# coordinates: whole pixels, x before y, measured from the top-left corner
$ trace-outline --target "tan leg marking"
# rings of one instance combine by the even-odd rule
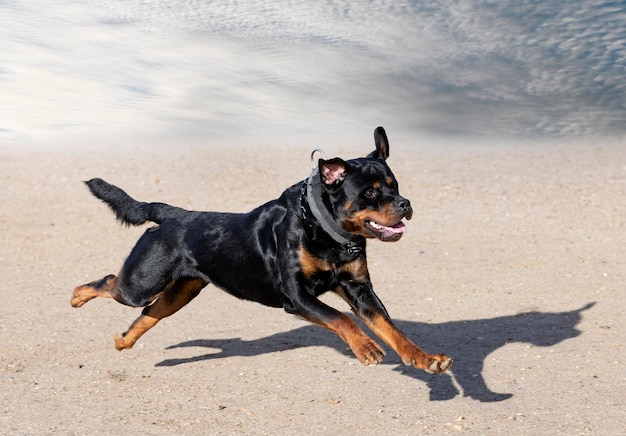
[[[88,284],[79,286],[74,289],[72,297],[70,301],[72,307],[78,308],[83,306],[87,302],[96,297],[113,298],[112,292],[115,287],[117,278],[113,275],[108,275],[102,279]]]
[[[407,365],[411,365],[430,373],[439,373],[444,371],[451,367],[453,361],[448,356],[441,354],[432,355],[425,352],[417,346],[384,317],[380,315],[375,315],[372,320],[364,320],[372,330],[379,337],[400,355],[403,361]]]
[[[156,324],[162,319],[175,313],[198,295],[201,290],[206,284],[202,279],[180,279],[162,293],[156,299],[152,304],[144,309],[142,315],[137,318],[122,336],[115,336],[115,346],[117,350],[130,349],[142,335]]]
[[[337,317],[328,323],[317,319],[307,318],[308,320],[325,328],[333,332],[342,338],[349,346],[354,354],[361,363],[365,365],[376,365],[381,362],[385,353],[383,349],[360,329],[353,319],[343,313],[338,313]]]

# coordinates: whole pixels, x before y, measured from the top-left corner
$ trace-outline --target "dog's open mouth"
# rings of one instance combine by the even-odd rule
[[[395,241],[400,239],[406,229],[406,225],[401,221],[391,226],[386,226],[378,223],[374,221],[365,221],[364,224],[365,228],[374,235],[374,236],[383,241]]]

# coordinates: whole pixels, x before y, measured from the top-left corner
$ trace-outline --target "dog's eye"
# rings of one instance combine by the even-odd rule
[[[377,195],[377,190],[374,188],[369,188],[364,192],[364,196],[368,199],[372,199],[376,197]]]

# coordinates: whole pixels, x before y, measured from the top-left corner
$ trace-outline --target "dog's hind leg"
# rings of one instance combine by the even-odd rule
[[[121,336],[115,336],[115,345],[116,349],[121,350],[131,348],[140,337],[162,319],[173,314],[195,298],[208,283],[200,278],[194,278],[192,279],[180,279],[175,282],[159,295],[153,303],[144,309],[141,316],[137,318],[125,333]]]
[[[115,297],[114,292],[117,280],[116,275],[109,275],[101,279],[75,288],[70,302],[72,307],[76,307],[77,308],[82,306],[87,302],[96,297],[113,298]]]
[[[126,298],[120,289],[120,278],[124,272],[121,272],[119,276],[112,275],[108,275],[103,278],[75,288],[70,302],[72,307],[78,308],[83,306],[87,302],[97,297],[112,298],[122,304],[133,307],[138,307],[146,305],[144,304],[138,305],[138,304]]]

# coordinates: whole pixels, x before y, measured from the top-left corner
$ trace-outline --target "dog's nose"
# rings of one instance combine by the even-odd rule
[[[402,216],[406,216],[408,218],[406,219],[410,219],[412,215],[412,208],[409,200],[405,198],[401,197],[396,200],[396,206]]]

